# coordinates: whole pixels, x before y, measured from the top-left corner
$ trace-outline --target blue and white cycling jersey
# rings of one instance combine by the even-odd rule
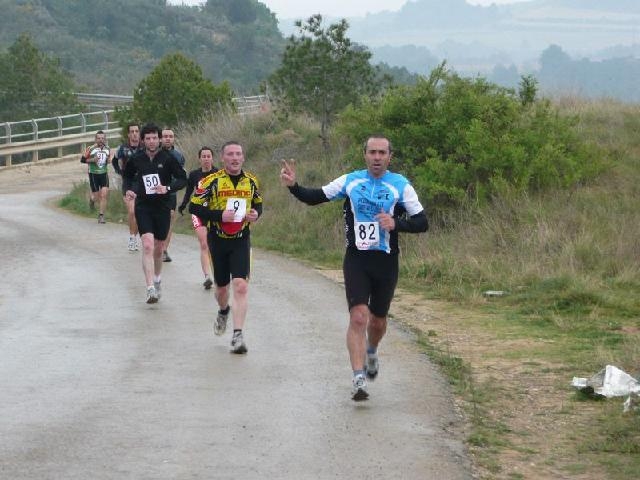
[[[388,253],[398,253],[398,230],[388,232],[380,228],[376,215],[382,212],[398,217],[406,213],[410,216],[416,215],[424,210],[414,189],[405,176],[387,171],[381,178],[375,178],[369,174],[368,170],[364,169],[345,174],[321,188],[328,200],[345,199],[344,210],[347,248],[354,247],[360,250],[379,250]]]

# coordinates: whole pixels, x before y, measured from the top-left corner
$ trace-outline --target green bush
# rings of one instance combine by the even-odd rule
[[[595,177],[604,167],[603,155],[594,146],[584,144],[575,133],[575,118],[560,115],[547,100],[523,102],[516,92],[490,83],[482,78],[462,78],[446,70],[443,63],[427,78],[421,78],[415,86],[403,86],[392,89],[377,99],[365,101],[360,107],[347,107],[336,130],[347,137],[351,144],[357,145],[371,133],[380,132],[389,136],[395,148],[392,169],[412,178],[414,185],[433,213],[457,207],[467,202],[484,203],[505,189],[514,189],[521,193],[541,191],[551,188],[568,188]],[[362,152],[356,145],[347,152],[352,165],[361,168]]]
[[[198,64],[178,52],[164,57],[152,72],[139,83],[134,92],[132,114],[134,118],[142,119],[143,123],[153,121],[162,126],[175,127],[179,125],[196,123],[215,111],[220,111],[223,107],[232,108],[232,92],[228,82],[223,82],[217,86],[203,76],[202,70]]]

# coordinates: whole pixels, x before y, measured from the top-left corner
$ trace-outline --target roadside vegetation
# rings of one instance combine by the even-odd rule
[[[566,161],[567,152],[575,152],[573,182],[554,178],[543,188],[515,188],[523,182],[486,182],[470,196],[434,197],[425,186],[421,193],[429,206],[432,223],[429,234],[404,239],[401,263],[401,289],[413,298],[397,318],[417,333],[423,347],[448,377],[469,425],[466,439],[482,478],[590,478],[632,479],[640,467],[640,413],[622,413],[622,399],[598,401],[569,387],[572,376],[589,376],[611,363],[637,377],[640,363],[640,214],[637,203],[640,196],[640,108],[608,101],[588,102],[573,98],[547,103],[547,129],[560,124],[571,148],[555,154],[558,161]],[[188,160],[187,171],[196,167],[197,149],[203,145],[216,147],[232,137],[244,143],[248,168],[260,177],[265,198],[265,215],[254,228],[253,245],[293,256],[322,269],[339,269],[343,251],[341,204],[332,203],[311,209],[293,200],[277,179],[280,159],[296,158],[301,184],[319,186],[357,164],[360,129],[351,137],[353,114],[346,115],[332,132],[328,152],[318,134],[319,124],[303,116],[279,117],[271,113],[244,118],[228,112],[196,127],[178,131],[179,146]],[[78,185],[62,202],[68,208],[88,214],[86,184]],[[112,191],[107,219],[124,222],[124,210],[119,193]],[[408,155],[393,163],[421,185],[419,161],[411,169]],[[188,216],[178,219],[177,231],[190,234]],[[504,291],[501,297],[484,297],[486,290]],[[408,144],[394,139],[399,152]],[[423,305],[430,314],[415,314]],[[511,97],[499,91],[502,102]],[[471,121],[470,130],[483,127]],[[433,149],[429,159],[440,154]]]

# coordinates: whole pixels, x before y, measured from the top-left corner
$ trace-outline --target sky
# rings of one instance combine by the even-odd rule
[[[346,17],[363,16],[367,13],[375,13],[385,10],[397,12],[408,0],[259,0],[280,18],[306,18],[313,14],[318,13],[335,17]],[[493,3],[498,4],[514,3],[527,0],[466,0],[470,4],[487,6]],[[179,4],[183,3],[192,5],[204,3],[204,0],[170,0],[169,3]]]

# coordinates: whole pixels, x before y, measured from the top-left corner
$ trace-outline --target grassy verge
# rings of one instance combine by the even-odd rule
[[[559,104],[566,113],[578,115],[580,135],[595,141],[607,151],[612,168],[594,182],[569,191],[556,191],[529,198],[506,193],[488,206],[456,212],[446,230],[435,227],[426,235],[404,235],[400,289],[413,296],[406,302],[400,293],[394,315],[416,331],[420,343],[449,379],[460,406],[469,421],[467,443],[481,478],[503,479],[534,478],[634,479],[640,469],[640,413],[622,413],[622,400],[598,401],[575,392],[569,385],[573,376],[589,376],[611,363],[637,377],[640,367],[640,214],[640,136],[640,108],[607,102],[591,103],[570,99]],[[304,119],[282,120],[266,115],[250,119],[222,118],[193,130],[179,132],[178,138],[188,160],[187,170],[196,168],[196,152],[201,145],[217,146],[231,137],[244,143],[247,160],[245,167],[258,175],[265,200],[264,216],[253,230],[253,245],[297,257],[324,268],[339,268],[343,252],[342,205],[333,203],[311,208],[295,201],[278,182],[279,159],[296,158],[301,185],[318,186],[344,173],[338,141],[332,152],[323,153],[315,126]],[[86,215],[86,186],[78,185],[63,202]],[[122,199],[112,193],[107,218],[123,219]],[[503,297],[489,298],[482,295],[487,289],[507,292]],[[178,221],[176,231],[190,232],[186,216]]]

